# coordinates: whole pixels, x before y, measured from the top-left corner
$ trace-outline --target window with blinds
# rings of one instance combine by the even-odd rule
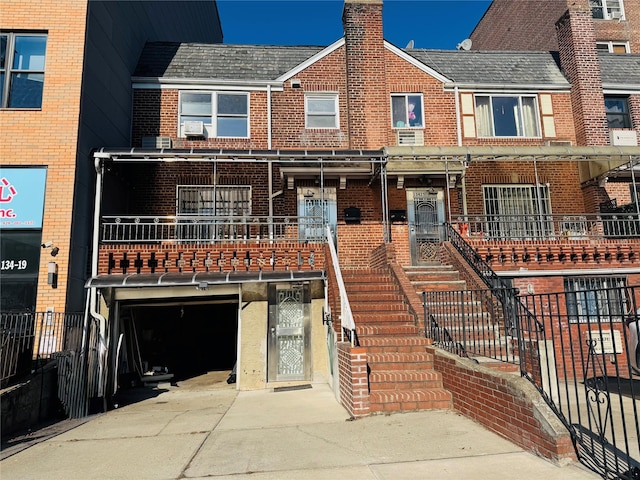
[[[483,185],[484,206],[487,224],[485,230],[486,235],[490,238],[503,240],[514,239],[548,238],[553,232],[553,222],[550,217],[551,207],[548,185]]]
[[[621,321],[623,315],[627,313],[627,300],[624,294],[624,287],[626,287],[626,278],[622,277],[572,277],[564,279],[564,285],[567,301],[567,312],[570,322],[579,323],[602,321]]]

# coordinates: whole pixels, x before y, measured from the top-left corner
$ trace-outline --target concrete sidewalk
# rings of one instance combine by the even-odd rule
[[[433,411],[370,417],[351,421],[327,384],[301,390],[240,392],[213,373],[187,382],[157,390],[158,395],[108,412],[5,458],[0,464],[1,480],[105,479],[166,480],[172,479],[287,480],[332,480],[345,478],[358,480],[475,479],[519,479],[572,480],[601,478],[578,464],[560,467],[526,452],[468,419],[451,411]]]

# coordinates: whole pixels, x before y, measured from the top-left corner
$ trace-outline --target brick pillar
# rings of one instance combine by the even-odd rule
[[[349,141],[351,149],[377,149],[387,144],[387,126],[390,121],[389,114],[389,99],[386,91],[385,70],[385,54],[382,23],[382,0],[345,0],[343,12],[343,25],[345,36]]]
[[[596,46],[596,40],[591,10],[587,0],[576,0],[565,13],[556,23],[556,27],[561,67],[572,86],[571,94],[576,130],[576,137],[578,145],[600,146],[609,144],[609,135],[604,104],[604,97],[602,89],[602,81]]]
[[[370,415],[370,399],[368,387],[367,358],[367,353],[365,348],[359,347],[353,347],[348,343],[344,343],[337,344],[338,356],[338,363],[341,403],[353,417],[361,417]]]

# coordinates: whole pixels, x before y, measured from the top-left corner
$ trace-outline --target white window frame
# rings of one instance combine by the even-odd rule
[[[542,131],[539,108],[538,96],[534,94],[474,94],[474,102],[477,136],[483,138],[542,138]],[[503,98],[517,99],[518,115],[515,126],[517,131],[521,131],[521,134],[511,135],[495,135],[494,99]],[[533,103],[531,107],[534,118],[530,119],[534,124],[528,127],[523,115],[524,109],[523,102],[523,98],[532,99]],[[488,111],[483,113],[478,102],[482,100],[488,99]],[[534,128],[535,132],[525,131],[529,128]]]
[[[7,31],[1,31],[0,36],[5,38],[4,54],[5,52],[4,65],[0,65],[0,76],[1,80],[0,89],[0,108],[35,109],[41,109],[44,92],[44,82],[46,63],[48,36],[46,33],[13,32]],[[42,76],[42,87],[40,93],[40,103],[36,106],[30,106],[10,105],[13,77],[17,75],[24,76]],[[42,58],[34,56],[29,59],[41,59],[41,64],[33,68],[30,67],[14,66],[16,50],[16,39],[23,37],[42,37],[46,40],[44,46],[45,50]]]
[[[597,47],[603,46],[606,47],[607,52],[611,53],[618,53],[613,50],[616,46],[624,48],[626,54],[630,53],[630,49],[629,42],[607,41],[598,41],[596,43]],[[605,49],[600,49],[603,50]]]
[[[397,129],[408,129],[412,128],[423,129],[425,128],[424,110],[424,99],[422,93],[391,93],[391,114],[392,128]],[[399,120],[394,117],[393,102],[393,98],[400,98],[404,99],[404,120]],[[418,97],[420,102],[419,114],[412,119],[411,120],[409,108],[410,102],[409,97]],[[416,121],[419,123],[415,125],[410,125],[411,121]],[[398,121],[402,121],[403,125],[398,125]]]
[[[305,128],[310,129],[315,129],[332,130],[339,129],[340,124],[339,111],[339,98],[338,93],[328,92],[316,92],[305,94]],[[333,100],[333,112],[313,111],[310,105],[309,101],[314,99],[327,100]],[[325,126],[313,125],[313,117],[319,118],[320,117],[333,117],[334,122],[333,126]]]
[[[564,285],[567,307],[567,315],[571,323],[594,323],[601,322],[605,323],[622,321],[622,316],[628,313],[629,300],[625,298],[619,289],[627,287],[627,278],[622,276],[573,276],[564,278]]]
[[[187,138],[183,131],[185,121],[183,117],[201,117],[204,123],[204,136],[207,138],[250,138],[250,96],[248,92],[230,91],[207,91],[185,90],[179,92],[178,113],[178,137],[183,138]],[[211,110],[208,114],[194,115],[182,114],[183,96],[188,94],[211,95]],[[218,98],[225,95],[237,95],[246,97],[246,113],[240,114],[218,114]],[[218,135],[217,126],[217,120],[220,118],[240,118],[245,119],[246,125],[246,136],[234,136]]]
[[[482,188],[484,213],[487,218],[485,229],[486,238],[507,240],[514,239],[532,239],[539,238],[546,239],[553,235],[553,225],[549,185],[515,184],[484,184]],[[524,217],[531,219],[524,222]]]
[[[589,4],[592,10],[593,19],[614,20],[624,20],[625,18],[624,7],[623,0],[589,0]],[[597,14],[597,10],[601,11],[602,17]]]

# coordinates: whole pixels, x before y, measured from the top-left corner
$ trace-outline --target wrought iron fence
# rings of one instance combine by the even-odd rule
[[[518,363],[516,330],[513,317],[505,317],[505,311],[502,304],[490,289],[480,290],[423,292],[424,326],[428,336],[440,347],[464,357],[481,356],[507,362]]]
[[[39,312],[35,313],[0,313],[1,346],[0,363],[0,380],[3,387],[7,386],[17,379],[29,373],[41,363],[50,360],[56,353],[65,349],[68,340],[65,327],[81,318],[83,314],[50,312]]]
[[[505,311],[490,290],[424,293],[425,326],[439,346],[464,356],[483,356],[518,364],[522,375],[533,383],[572,435],[580,461],[606,479],[630,480],[640,478],[640,432],[638,420],[640,393],[640,348],[638,341],[640,326],[640,287],[620,287],[615,288],[520,296],[514,306],[512,319],[505,317]]]
[[[640,238],[640,215],[635,211],[625,213],[569,214],[551,215],[553,214],[505,215],[475,215],[459,216],[451,222],[463,238],[494,240],[552,240],[565,239],[569,240],[631,238]]]
[[[177,215],[178,216],[103,216],[101,226],[101,242],[106,243],[154,243],[167,242],[183,244],[286,240],[293,241],[325,241],[325,220],[321,217],[309,216],[303,217],[281,216],[263,217]]]

